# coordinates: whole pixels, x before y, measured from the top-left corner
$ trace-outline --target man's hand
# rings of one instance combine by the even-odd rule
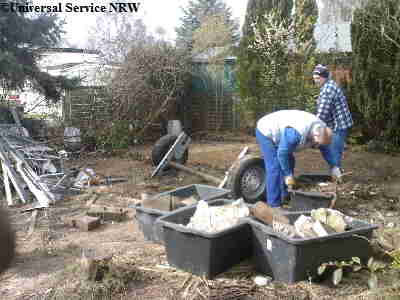
[[[285,184],[286,184],[289,189],[293,189],[296,183],[296,182],[293,176],[286,176],[284,179]]]
[[[342,173],[340,169],[341,168],[334,166],[331,170],[331,175],[334,180],[335,181],[340,183],[342,180]]]

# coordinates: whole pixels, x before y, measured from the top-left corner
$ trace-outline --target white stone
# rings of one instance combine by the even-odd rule
[[[256,276],[253,281],[254,281],[254,283],[258,286],[264,286],[268,285],[271,281],[271,278],[269,277],[260,276]]]
[[[396,226],[395,225],[393,222],[391,222],[386,225],[388,228],[392,228]]]

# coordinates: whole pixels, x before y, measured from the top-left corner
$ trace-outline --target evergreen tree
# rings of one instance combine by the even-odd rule
[[[352,101],[360,114],[361,120],[361,129],[365,140],[380,139],[396,146],[400,146],[400,64],[400,8],[398,0],[384,0],[376,1],[370,0],[365,2],[365,7],[357,9],[354,14],[352,26],[352,76],[351,91]]]
[[[311,78],[312,71],[317,62],[315,50],[316,50],[316,42],[314,38],[314,27],[318,18],[318,8],[315,0],[295,0],[295,10],[291,20],[294,27],[293,45],[296,49],[291,57],[289,68],[289,81],[288,88],[291,89],[290,98],[290,107],[297,109],[306,110],[314,113],[316,108],[314,96],[319,93],[319,88],[312,83]]]
[[[317,21],[318,15],[318,8],[317,4],[315,0],[295,0],[295,13],[293,19],[295,27],[296,35],[296,40],[295,42],[297,47],[301,47],[300,43],[301,44],[307,43],[311,43],[315,49],[316,43],[313,35],[314,31],[314,27]]]
[[[70,86],[74,82],[63,77],[54,77],[40,70],[37,63],[39,56],[38,48],[45,47],[52,47],[56,45],[60,39],[63,23],[54,15],[43,14],[37,15],[20,12],[12,12],[7,9],[11,3],[17,3],[21,5],[28,4],[26,0],[3,1],[0,8],[0,88],[6,89],[22,89],[28,80],[34,89],[44,94],[46,98],[56,101],[60,98],[60,93],[63,88]]]
[[[253,120],[257,120],[261,116],[270,108],[272,103],[268,101],[269,96],[274,97],[271,93],[271,86],[275,83],[283,83],[275,75],[282,73],[277,67],[276,62],[268,61],[265,60],[273,60],[273,57],[266,57],[261,53],[260,49],[256,51],[252,46],[256,41],[256,32],[261,32],[265,33],[266,25],[265,21],[270,22],[266,16],[273,13],[275,17],[274,23],[289,24],[290,15],[293,7],[292,0],[285,1],[279,0],[249,0],[247,7],[243,31],[243,36],[241,40],[238,52],[238,70],[237,74],[239,90],[245,110],[251,111]],[[273,64],[268,68],[269,63]]]
[[[204,17],[209,16],[223,16],[231,32],[233,42],[237,42],[239,38],[239,34],[238,30],[239,26],[238,22],[232,18],[231,9],[225,4],[223,0],[190,0],[186,8],[182,8],[183,16],[180,20],[183,23],[175,29],[177,34],[176,42],[178,47],[184,48],[188,50],[191,50],[193,46],[193,34],[195,30],[199,28]]]
[[[291,11],[293,7],[293,0],[248,0],[245,19],[242,30],[244,36],[251,35],[252,33],[251,25],[255,20],[256,16],[262,16],[271,11],[272,9],[276,9],[278,13],[279,18],[283,18],[287,19],[290,17]]]

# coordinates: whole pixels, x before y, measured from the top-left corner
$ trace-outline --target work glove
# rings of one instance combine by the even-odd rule
[[[334,181],[339,182],[343,181],[342,180],[342,173],[339,167],[335,166],[336,167],[331,168],[331,175],[334,180]]]
[[[296,182],[293,176],[285,176],[284,179],[284,181],[286,185],[289,189],[293,189],[296,183]]]

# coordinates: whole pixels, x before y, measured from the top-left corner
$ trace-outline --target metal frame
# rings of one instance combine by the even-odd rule
[[[151,175],[151,178],[157,175],[162,175],[163,172],[166,167],[170,162],[173,158],[179,159],[183,156],[191,141],[191,138],[184,132],[182,132],[177,138],[174,143],[169,150],[165,155]]]
[[[73,175],[73,172],[64,172],[63,163],[63,158],[57,155],[52,154],[53,149],[35,141],[25,134],[21,127],[12,125],[13,126],[0,126],[0,157],[3,173],[3,181],[6,194],[7,204],[12,205],[16,204],[12,196],[11,191],[10,180],[13,185],[22,203],[29,203],[28,191],[30,191],[39,203],[39,207],[47,207],[61,198],[63,193],[69,190],[69,185],[64,183]],[[61,167],[57,169],[52,162],[58,162]],[[54,170],[49,170],[49,166]]]

